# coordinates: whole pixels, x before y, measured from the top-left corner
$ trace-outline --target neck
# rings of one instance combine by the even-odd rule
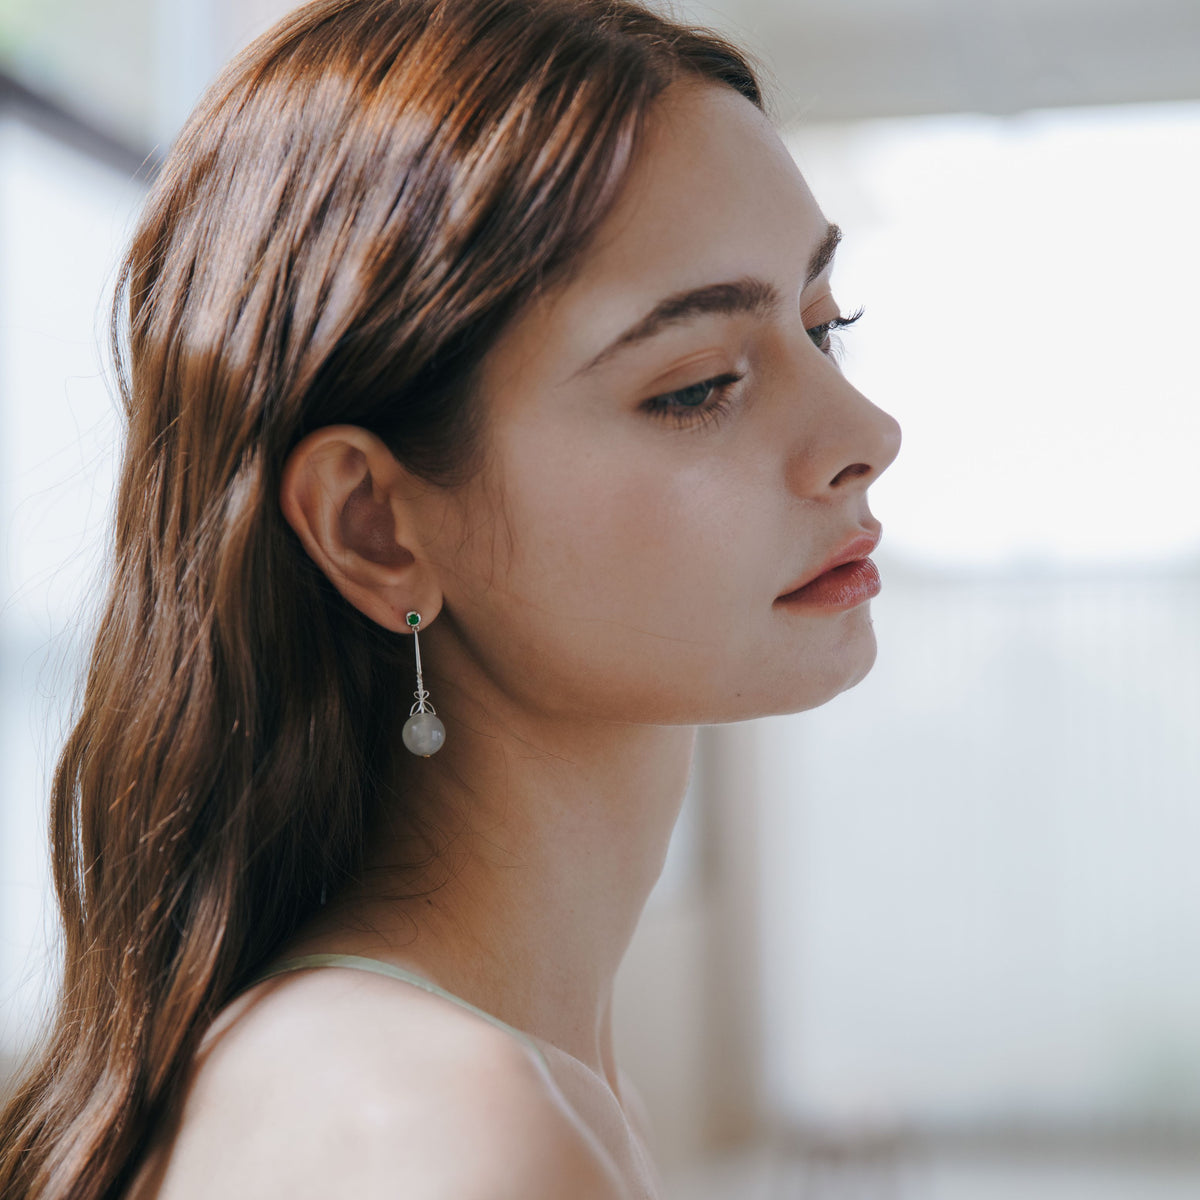
[[[396,864],[411,860],[411,830],[384,814],[370,847],[363,884],[337,899],[296,949],[321,946],[393,959],[414,969],[486,1011],[565,1052],[606,1078],[616,1091],[616,1070],[612,1055],[611,1000],[615,976],[650,891],[658,878],[687,784],[694,743],[695,727],[630,725],[502,715],[494,699],[487,707],[472,705],[470,714],[446,712],[446,745],[429,760],[405,754],[396,773],[406,804],[417,800],[440,832],[438,859],[415,883],[411,869],[398,877]]]

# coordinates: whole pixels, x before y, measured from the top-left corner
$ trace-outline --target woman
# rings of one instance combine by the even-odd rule
[[[635,1096],[613,1060],[610,1003],[614,974],[661,865],[689,773],[695,726],[813,708],[862,679],[875,658],[868,600],[878,589],[867,489],[898,453],[899,427],[846,382],[832,360],[831,330],[844,323],[828,282],[837,239],[765,116],[753,73],[731,45],[620,0],[320,0],[295,12],[236,59],[202,101],[166,162],[126,258],[114,313],[128,430],[116,509],[114,559],[80,713],[53,779],[55,870],[65,929],[65,978],[55,1026],[4,1113],[0,1189],[6,1197],[617,1197],[657,1195]]]

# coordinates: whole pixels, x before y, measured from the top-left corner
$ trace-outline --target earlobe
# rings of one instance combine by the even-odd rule
[[[419,600],[422,612],[433,613],[440,607],[440,596],[431,592],[428,571],[406,543],[412,542],[410,531],[398,525],[397,514],[404,515],[397,485],[404,471],[378,436],[356,426],[327,426],[308,434],[289,454],[281,479],[279,500],[282,513],[310,557],[349,602],[380,625],[393,630],[405,629],[405,614]]]

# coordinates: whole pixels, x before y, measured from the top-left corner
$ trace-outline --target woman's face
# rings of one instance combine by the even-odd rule
[[[426,659],[476,691],[465,672],[541,714],[657,724],[708,724],[801,710],[821,704],[864,678],[876,653],[868,600],[781,603],[778,598],[816,575],[854,539],[880,531],[868,508],[867,488],[894,459],[901,443],[898,423],[852,387],[822,348],[822,326],[840,315],[830,287],[828,223],[775,131],[755,107],[727,87],[691,82],[674,84],[659,101],[642,154],[614,211],[568,284],[539,298],[510,326],[483,364],[483,398],[490,421],[491,465],[455,501],[423,549],[444,591],[444,609],[428,631]],[[705,288],[706,292],[642,338],[630,335],[665,299]]]

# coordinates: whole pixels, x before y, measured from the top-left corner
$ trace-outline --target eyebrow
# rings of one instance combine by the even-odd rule
[[[592,371],[626,348],[650,339],[669,327],[683,323],[698,316],[711,314],[730,315],[745,313],[760,317],[768,316],[780,308],[782,301],[778,289],[772,284],[756,277],[745,277],[734,281],[700,287],[666,297],[647,314],[626,330],[575,373],[576,377]],[[808,264],[805,287],[809,286],[831,263],[844,233],[837,224],[829,223]]]

